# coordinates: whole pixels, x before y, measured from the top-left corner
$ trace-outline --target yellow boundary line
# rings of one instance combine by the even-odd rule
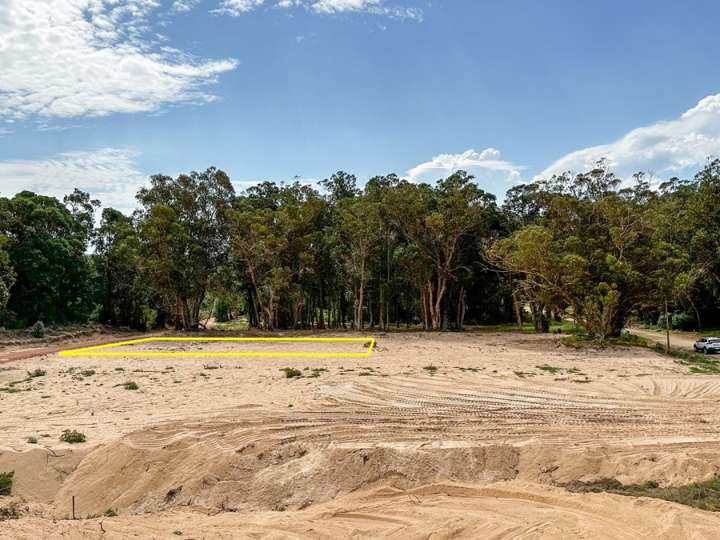
[[[375,345],[375,339],[371,337],[343,338],[303,337],[163,337],[148,337],[105,344],[65,350],[57,353],[61,356],[78,356],[89,354],[96,356],[121,357],[306,357],[329,358],[354,357],[366,357],[370,356]],[[367,350],[361,353],[266,352],[177,352],[139,351],[104,351],[108,349],[117,347],[158,341],[165,342],[199,341],[216,342],[244,342],[255,341],[278,342],[369,342]]]

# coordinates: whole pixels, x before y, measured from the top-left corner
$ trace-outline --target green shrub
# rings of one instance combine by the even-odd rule
[[[82,433],[75,430],[64,430],[60,438],[61,441],[73,444],[86,442],[86,436]]]
[[[12,484],[13,484],[14,470],[9,472],[0,472],[0,496],[8,496],[11,494]]]
[[[302,372],[301,371],[294,368],[286,367],[279,370],[284,372],[287,379],[288,378],[297,378],[302,376]]]
[[[689,331],[697,329],[697,320],[695,316],[682,312],[677,312],[669,314],[670,320],[670,327],[674,330],[682,330]],[[661,314],[658,318],[657,323],[657,328],[664,330],[665,328],[665,315]]]
[[[230,321],[231,315],[231,305],[229,299],[226,297],[221,296],[216,299],[214,313],[214,317],[217,322],[226,322]]]
[[[36,338],[44,338],[46,333],[46,329],[44,324],[42,321],[38,321],[31,327],[31,335]]]
[[[111,508],[108,508],[103,514],[103,516],[108,517],[117,517],[118,515],[116,510]]]

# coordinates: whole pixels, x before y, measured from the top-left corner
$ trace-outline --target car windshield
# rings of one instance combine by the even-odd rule
[[[720,343],[720,338],[710,338],[712,339],[707,339],[708,343]]]

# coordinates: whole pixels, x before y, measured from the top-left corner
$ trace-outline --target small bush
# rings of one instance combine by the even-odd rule
[[[12,484],[13,484],[14,470],[9,472],[0,472],[0,496],[8,496],[11,494]]]
[[[103,514],[103,516],[108,517],[117,517],[118,515],[116,510],[111,508],[108,508]]]
[[[46,375],[46,370],[40,369],[39,368],[32,371],[27,371],[27,374],[29,378],[34,378],[44,376]]]
[[[6,506],[0,506],[0,522],[13,519],[19,519],[21,516],[21,511],[19,503],[15,501]]]
[[[433,374],[439,369],[435,366],[433,365],[429,365],[422,368],[432,374]]]
[[[80,374],[84,377],[89,377],[95,374],[96,372],[96,371],[91,369],[87,369],[80,372]]]
[[[138,390],[139,386],[133,381],[128,381],[120,385],[121,387],[122,385],[125,390]]]
[[[82,433],[75,430],[64,430],[61,436],[60,435],[60,440],[67,443],[73,444],[86,442],[86,436]]]
[[[298,378],[302,376],[302,372],[301,371],[294,368],[286,367],[279,370],[284,372],[287,379],[288,378]]]
[[[28,436],[26,440],[29,444],[37,444],[37,438],[33,436]]]
[[[31,327],[31,333],[32,337],[39,338],[44,338],[46,333],[46,329],[44,324],[42,321],[38,321]]]

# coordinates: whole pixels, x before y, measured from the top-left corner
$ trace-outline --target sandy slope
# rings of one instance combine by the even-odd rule
[[[468,539],[472,538],[495,539],[507,538],[542,539],[591,538],[636,540],[645,538],[674,540],[680,538],[717,539],[718,518],[712,514],[661,501],[642,498],[636,499],[604,494],[569,494],[561,489],[515,481],[488,484],[484,486],[441,483],[405,490],[389,485],[356,493],[303,511],[275,512],[202,514],[183,510],[150,515],[58,522],[31,518],[5,523],[0,531],[0,538],[34,539],[39,538],[102,538],[106,540],[124,538],[328,538]]]
[[[14,386],[24,391],[0,394],[0,470],[16,470],[15,493],[29,503],[29,517],[0,524],[10,537],[47,537],[67,531],[67,537],[99,537],[98,520],[48,522],[49,518],[68,518],[73,495],[79,516],[98,515],[111,506],[122,516],[104,520],[105,538],[139,536],[175,537],[174,529],[194,538],[277,537],[357,537],[616,538],[712,538],[710,531],[720,530],[720,516],[669,503],[607,495],[571,494],[550,485],[611,476],[625,482],[679,484],[712,478],[720,469],[720,378],[694,375],[671,360],[642,349],[579,351],[562,348],[550,337],[503,334],[377,335],[379,347],[370,359],[248,359],[44,357],[6,365],[17,369],[0,371],[0,387],[41,366],[48,374]],[[229,351],[240,347],[231,343],[153,344],[157,348],[182,352]],[[57,440],[62,429],[82,430],[89,442],[71,446]],[[279,369],[291,366],[303,370],[304,378],[288,380]],[[286,345],[242,344],[243,350],[281,350]],[[139,391],[125,390],[119,383],[137,381]],[[337,344],[323,344],[313,350],[338,351]],[[26,443],[26,436],[37,436],[40,445]]]

